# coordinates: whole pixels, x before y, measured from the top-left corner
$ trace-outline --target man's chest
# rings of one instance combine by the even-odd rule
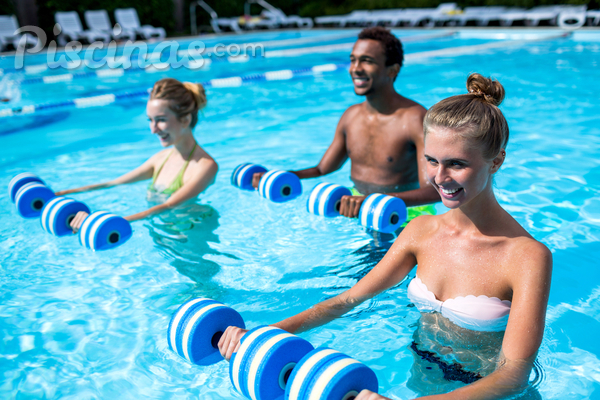
[[[391,163],[413,157],[415,153],[415,148],[414,144],[407,133],[389,127],[379,128],[365,124],[358,124],[346,131],[346,142],[347,152],[351,160],[356,161],[375,161]]]

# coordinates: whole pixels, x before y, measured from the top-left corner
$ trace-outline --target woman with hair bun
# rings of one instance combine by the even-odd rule
[[[407,295],[421,313],[410,347],[415,361],[407,386],[426,398],[455,399],[496,399],[517,395],[528,387],[528,379],[543,336],[552,269],[552,255],[545,245],[537,241],[512,217],[501,206],[494,195],[493,178],[504,162],[509,135],[507,121],[498,107],[504,98],[504,89],[500,83],[473,73],[467,80],[468,93],[451,97],[441,101],[428,110],[424,120],[425,146],[428,179],[440,194],[442,201],[450,210],[446,214],[420,216],[411,221],[399,236],[383,259],[363,278],[350,289],[309,309],[274,325],[295,334],[322,325],[346,313],[366,300],[400,283],[417,265],[415,277],[408,284]],[[239,340],[246,331],[230,326],[219,341],[220,353],[228,359],[239,346]],[[363,390],[354,400],[386,399],[380,395]]]
[[[151,92],[146,111],[149,119],[151,132],[156,135],[165,149],[152,156],[139,167],[111,181],[79,188],[57,192],[56,195],[62,195],[106,188],[147,179],[152,179],[148,189],[153,196],[163,200],[161,203],[144,211],[125,217],[128,221],[135,221],[172,208],[195,197],[213,183],[218,167],[214,159],[197,144],[192,132],[198,120],[198,111],[206,105],[207,101],[203,86],[199,83],[181,82],[175,79],[166,78],[156,82]],[[80,211],[70,224],[74,230],[78,230],[87,214]],[[172,145],[173,149],[166,149]]]

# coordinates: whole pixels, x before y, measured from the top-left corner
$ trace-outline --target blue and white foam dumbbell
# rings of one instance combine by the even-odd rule
[[[241,189],[254,191],[255,189],[252,185],[253,174],[258,173],[267,172],[267,169],[262,166],[255,164],[250,163],[246,163],[238,166],[234,171],[231,178],[231,183],[235,186]]]
[[[404,201],[396,197],[375,193],[366,197],[361,206],[359,217],[360,224],[366,227],[384,233],[392,233],[398,229],[407,219],[407,210]]]
[[[12,178],[8,185],[9,197],[14,204],[17,191],[24,185],[31,182],[36,182],[45,185],[43,180],[37,176],[31,173],[21,173]]]
[[[308,212],[317,215],[325,217],[334,217],[339,216],[340,205],[342,197],[346,195],[351,196],[352,194],[349,188],[336,184],[328,183],[320,183],[314,187],[309,196],[307,204]]]
[[[230,377],[235,389],[249,399],[256,400],[283,400],[286,389],[289,385],[290,377],[295,366],[303,357],[315,348],[307,341],[278,328],[267,326],[261,326],[248,331],[241,339],[239,349],[232,357],[230,361]]]
[[[81,212],[91,213],[90,209],[83,203],[69,198],[58,196],[60,197],[55,197],[46,203],[42,210],[41,221],[42,228],[47,232],[57,236],[63,236],[73,234],[73,230],[70,225],[71,222],[78,212],[83,211]]]
[[[29,173],[23,173],[14,177],[9,184],[9,193],[16,206],[18,213],[25,218],[34,218],[39,217],[45,204],[51,199],[55,197],[54,192],[49,188],[45,184],[39,177]]]
[[[338,351],[326,348],[319,348],[305,355],[293,370],[290,377],[291,384],[286,387],[285,400],[345,400],[354,399],[362,390],[367,389],[374,392],[378,392],[378,381],[374,372],[367,366]]]
[[[275,202],[285,202],[293,199],[302,194],[302,186],[298,177],[294,174],[287,171],[275,170],[267,171],[267,169],[257,164],[246,163],[238,166],[232,174],[231,181],[234,186],[247,190],[254,190],[252,183],[252,178],[255,173],[265,173],[261,178],[258,188],[259,194],[263,197]]]
[[[111,249],[119,246],[127,241],[132,235],[132,229],[130,223],[123,218],[105,211],[98,211],[91,214],[86,218],[81,226],[79,233],[79,238],[81,245],[94,251]]]
[[[218,343],[221,336],[228,326],[234,326],[245,328],[244,322],[239,313],[219,302],[205,298],[195,298],[184,303],[172,316],[168,329],[168,344],[173,351],[194,364],[201,365],[210,365],[223,359],[218,351]]]
[[[258,189],[261,196],[274,202],[285,202],[294,199],[302,194],[302,186],[299,178],[291,172],[279,170],[271,170],[262,176]]]

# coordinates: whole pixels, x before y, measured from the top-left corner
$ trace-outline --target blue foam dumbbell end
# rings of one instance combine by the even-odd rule
[[[306,399],[317,400],[345,400],[356,397],[362,390],[367,389],[376,393],[378,389],[378,381],[376,375],[370,368],[346,355],[335,350],[324,348],[318,348],[305,356],[294,369],[289,379],[291,383],[286,389],[285,400],[302,400]]]
[[[42,179],[33,174],[29,173],[21,173],[12,178],[8,185],[9,197],[14,204],[16,195],[19,189],[24,185],[31,182],[37,182],[45,185]]]
[[[303,339],[280,329],[268,326],[260,326],[249,331],[241,338],[239,351],[234,354],[230,362],[230,378],[235,388],[246,397],[257,400],[282,400],[292,372],[297,363],[314,348],[310,343]]]
[[[334,217],[339,216],[339,208],[342,196],[353,194],[348,188],[340,185],[328,183],[320,183],[314,187],[309,196],[307,203],[308,212],[317,215],[327,217]]]
[[[197,365],[209,365],[224,360],[218,351],[217,344],[224,331],[230,326],[245,328],[244,321],[239,313],[219,302],[205,298],[196,298],[184,303],[172,316],[168,329],[168,342],[171,349],[182,357]]]
[[[132,229],[130,223],[122,217],[103,211],[98,211],[91,214],[86,218],[81,226],[79,233],[79,239],[82,246],[95,251],[112,249],[121,245],[127,241],[132,236]]]
[[[63,197],[55,197],[46,203],[42,210],[41,221],[42,226],[45,231],[56,236],[63,236],[73,234],[73,229],[69,226],[72,220],[78,212],[82,211],[89,214],[91,211],[85,204],[69,198]]]
[[[55,195],[53,191],[43,184],[36,181],[32,181],[23,185],[17,192],[15,196],[15,203],[18,213],[24,218],[34,218],[39,217],[45,204],[51,199],[55,197]]]
[[[407,219],[407,210],[404,201],[396,197],[376,193],[368,196],[362,204],[359,214],[359,218],[361,225],[383,233],[392,233],[398,229]]]
[[[259,165],[250,163],[246,163],[240,165],[236,168],[232,174],[231,179],[231,183],[235,186],[242,189],[247,190],[256,190],[252,185],[252,178],[255,173],[267,172],[267,169]]]
[[[298,177],[294,174],[286,171],[276,170],[271,170],[262,176],[258,189],[261,196],[275,202],[285,202],[293,199],[302,194],[302,186]]]

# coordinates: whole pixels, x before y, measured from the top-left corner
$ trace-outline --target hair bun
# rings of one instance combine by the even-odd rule
[[[499,106],[502,102],[505,96],[505,91],[502,85],[496,80],[482,76],[481,74],[473,73],[468,77],[466,85],[469,93],[480,95],[486,102],[495,106]]]
[[[202,109],[207,103],[207,99],[206,97],[205,90],[202,84],[198,83],[187,82],[183,82],[184,87],[191,92],[193,96],[197,106],[198,110]]]

